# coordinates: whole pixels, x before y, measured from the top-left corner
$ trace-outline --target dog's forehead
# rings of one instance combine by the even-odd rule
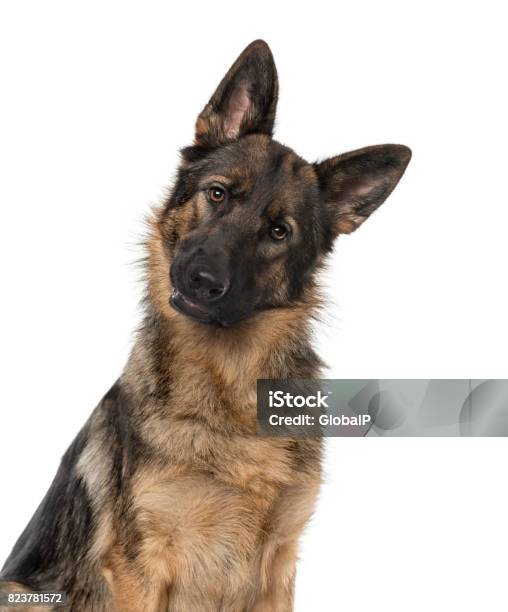
[[[219,175],[223,175],[238,192],[249,192],[254,190],[262,192],[278,192],[282,195],[286,192],[290,198],[293,191],[299,191],[306,186],[313,187],[316,183],[316,177],[312,166],[289,148],[263,135],[250,135],[226,147],[221,148],[209,157],[206,166],[206,173]]]

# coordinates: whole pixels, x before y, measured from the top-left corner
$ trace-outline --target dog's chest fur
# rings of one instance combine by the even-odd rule
[[[161,607],[160,597],[167,596],[174,609],[201,609],[202,601],[211,601],[210,609],[239,610],[255,597],[260,585],[266,586],[275,557],[287,558],[289,581],[296,552],[296,541],[312,512],[320,480],[320,442],[316,440],[290,440],[256,436],[256,378],[275,376],[276,351],[265,352],[256,347],[235,346],[208,348],[179,334],[170,340],[158,331],[156,347],[147,336],[137,345],[121,381],[121,395],[112,402],[106,401],[97,409],[94,439],[104,441],[90,451],[92,474],[98,463],[113,467],[111,438],[102,428],[108,423],[107,410],[120,411],[123,425],[121,490],[117,501],[96,500],[101,522],[113,525],[113,537],[105,539],[101,555],[105,574],[115,592],[129,575],[151,576],[155,610]],[[168,359],[166,369],[153,360],[164,358],[162,345]],[[283,375],[308,376],[308,371],[292,372],[288,370]]]
[[[158,581],[163,591],[171,583],[170,597],[190,605],[189,598],[194,597],[217,602],[229,597],[246,600],[256,594],[251,591],[253,578],[269,572],[268,565],[274,553],[280,548],[293,543],[311,514],[317,487],[316,478],[303,477],[291,478],[289,465],[294,459],[290,450],[266,444],[256,451],[249,448],[250,442],[235,444],[236,450],[243,453],[235,465],[222,467],[219,462],[211,462],[209,472],[197,467],[194,463],[169,470],[164,474],[145,469],[137,475],[133,490],[133,505],[137,524],[142,528],[142,540],[139,547],[138,560]],[[266,457],[256,465],[256,456],[263,451]],[[279,472],[278,476],[271,475],[272,471]]]

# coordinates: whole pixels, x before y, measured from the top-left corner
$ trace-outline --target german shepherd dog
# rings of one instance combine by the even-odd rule
[[[277,72],[268,44],[257,40],[242,51],[197,119],[194,144],[181,150],[182,161],[171,193],[152,216],[147,240],[145,312],[125,371],[99,404],[65,454],[50,489],[14,547],[2,570],[3,591],[65,591],[68,599],[62,611],[287,612],[293,609],[293,590],[299,537],[312,512],[320,484],[321,441],[316,438],[269,438],[256,435],[256,379],[317,379],[322,364],[310,346],[312,318],[320,304],[317,276],[338,235],[353,232],[387,198],[403,174],[412,154],[407,147],[393,144],[368,147],[312,164],[272,138],[278,92]]]

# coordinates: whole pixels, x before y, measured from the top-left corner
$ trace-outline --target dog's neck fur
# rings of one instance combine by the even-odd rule
[[[143,352],[152,365],[152,371],[157,372],[158,384],[163,385],[168,373],[175,383],[184,369],[187,377],[193,371],[197,379],[202,371],[212,374],[217,384],[235,395],[240,394],[255,385],[257,378],[311,378],[318,374],[321,363],[311,348],[310,335],[310,326],[315,307],[304,302],[290,308],[281,308],[259,313],[231,328],[214,327],[195,322],[172,310],[169,305],[162,312],[149,302],[138,341],[143,347]]]

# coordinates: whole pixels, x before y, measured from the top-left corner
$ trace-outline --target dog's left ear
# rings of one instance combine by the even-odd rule
[[[314,165],[318,178],[326,215],[334,235],[353,232],[385,201],[400,180],[411,158],[411,149],[402,145],[387,144],[368,147],[334,157]]]
[[[235,140],[249,133],[264,133],[271,136],[273,128],[278,94],[278,82],[276,69],[272,54],[267,44],[260,39],[250,44],[236,60],[197,119],[196,126],[195,144],[207,148],[214,148]]]

